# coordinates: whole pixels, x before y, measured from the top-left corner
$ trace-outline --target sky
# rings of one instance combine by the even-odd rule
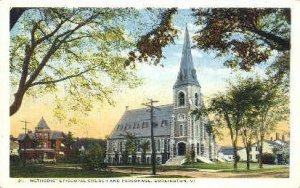
[[[173,86],[176,80],[179,68],[182,50],[185,26],[187,25],[189,32],[191,38],[198,28],[193,24],[194,20],[190,15],[190,10],[180,10],[174,19],[175,27],[181,31],[177,40],[175,40],[175,44],[171,44],[164,48],[163,53],[165,57],[161,62],[164,66],[158,66],[142,64],[137,64],[137,75],[143,79],[144,84],[134,89],[128,89],[124,88],[113,94],[112,98],[116,101],[116,106],[111,106],[105,103],[94,103],[94,109],[90,115],[84,118],[84,122],[79,125],[68,125],[64,122],[60,122],[54,118],[52,113],[53,107],[53,95],[47,95],[37,98],[29,97],[25,97],[22,105],[19,111],[11,117],[11,134],[15,136],[23,132],[24,125],[21,121],[25,120],[30,122],[27,127],[33,131],[39,121],[43,116],[51,130],[58,130],[66,132],[71,131],[77,137],[84,137],[103,138],[110,133],[123,114],[127,105],[130,109],[134,109],[142,107],[142,103],[146,102],[147,98],[151,98],[160,101],[157,105],[172,104],[173,100]],[[237,72],[223,66],[224,58],[215,58],[213,52],[206,53],[198,49],[192,49],[192,54],[195,68],[197,72],[198,80],[201,86],[201,91],[205,99],[207,99],[215,94],[224,90],[226,85],[226,80],[233,80],[238,73],[245,76],[253,73]],[[254,72],[261,76],[265,75],[263,66],[259,66],[254,69]],[[220,141],[224,145],[229,145],[229,140]],[[287,128],[279,128],[279,131],[287,132]]]

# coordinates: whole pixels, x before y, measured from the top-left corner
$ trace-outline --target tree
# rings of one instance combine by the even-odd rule
[[[65,135],[64,141],[64,145],[69,148],[75,143],[75,138],[74,140],[73,134],[70,130],[66,136]]]
[[[102,170],[107,168],[107,164],[104,162],[105,158],[105,152],[106,154],[105,148],[102,148],[99,144],[95,144],[91,146],[84,155],[82,162],[83,160],[82,166],[84,169],[91,170]]]
[[[19,19],[25,11],[29,9],[30,8],[12,8],[10,11],[10,31],[18,21]]]
[[[275,128],[278,122],[287,120],[289,113],[289,106],[288,108],[289,100],[289,93],[283,93],[279,87],[274,87],[274,85],[267,81],[257,85],[261,86],[260,87],[260,98],[255,108],[257,115],[258,129],[257,138],[259,142],[259,167],[262,168],[263,166],[262,160],[263,148],[263,144],[266,136],[270,134]]]
[[[132,163],[135,163],[136,157],[137,147],[136,138],[134,134],[132,133],[126,132],[126,134],[122,135],[126,140],[125,145],[125,151],[123,153],[123,161],[126,165],[128,162],[128,157],[130,154],[132,158],[131,159]]]
[[[137,31],[129,32],[124,29],[130,25],[139,24],[139,11],[134,9],[84,8],[63,9],[53,8],[11,8],[11,37],[10,60],[11,84],[15,93],[10,108],[10,115],[15,114],[20,108],[25,95],[40,96],[46,93],[57,93],[55,99],[56,103],[55,114],[60,120],[67,116],[66,111],[79,111],[85,114],[91,110],[93,101],[106,101],[110,104],[114,104],[109,95],[122,84],[131,88],[141,84],[141,80],[135,76],[134,61],[152,61],[158,63],[162,57],[161,53],[163,47],[172,42],[177,32],[170,20],[177,9],[146,9],[155,21],[144,26],[148,29],[136,36]],[[154,40],[148,44],[154,46],[145,48],[145,41],[153,36]],[[65,91],[64,97],[56,92],[61,89]],[[167,32],[170,28],[174,32]],[[128,52],[128,56],[123,54]]]
[[[256,138],[257,133],[257,129],[254,123],[254,122],[250,123],[246,123],[241,130],[241,133],[242,141],[246,151],[246,156],[247,170],[250,170],[250,163],[251,159],[250,158],[250,154],[251,148],[253,144],[253,139]]]
[[[12,30],[10,57],[11,83],[16,89],[13,102],[10,107],[10,115],[16,113],[20,107],[25,93],[33,95],[39,95],[44,93],[57,91],[59,87],[63,87],[69,98],[73,98],[73,105],[69,108],[85,111],[90,111],[92,101],[88,99],[94,98],[101,100],[106,99],[110,102],[108,95],[112,92],[112,88],[98,81],[105,77],[109,78],[112,85],[116,83],[128,85],[130,87],[136,86],[139,82],[137,78],[131,70],[124,69],[123,66],[125,59],[118,55],[118,51],[130,48],[132,44],[131,40],[126,39],[124,29],[118,25],[118,19],[130,14],[130,10],[126,9],[120,9],[116,10],[110,9],[54,9],[50,8],[46,9],[41,9],[27,10],[20,19],[20,25]]]
[[[254,142],[253,139],[257,138],[258,130],[258,121],[257,119],[258,113],[256,110],[256,106],[259,105],[262,96],[260,95],[261,93],[261,89],[263,82],[257,77],[255,78],[247,79],[243,79],[239,80],[240,84],[244,85],[245,91],[245,92],[250,94],[241,99],[247,101],[248,107],[245,114],[241,121],[241,125],[242,127],[240,132],[243,145],[244,145],[246,152],[247,170],[250,170],[250,154],[251,148]]]
[[[141,160],[143,164],[146,164],[146,154],[147,152],[150,148],[150,144],[149,140],[144,140],[141,144],[142,152],[141,156]]]
[[[213,115],[215,120],[214,126],[222,127],[225,125],[229,132],[233,149],[234,161],[234,165],[233,163],[234,170],[237,170],[237,164],[238,160],[237,153],[237,145],[240,135],[243,135],[243,140],[245,143],[247,154],[249,158],[249,146],[251,144],[252,136],[249,132],[249,128],[251,130],[253,124],[249,121],[253,119],[248,117],[252,112],[255,105],[258,101],[256,94],[253,92],[257,89],[252,79],[248,79],[238,78],[236,83],[230,82],[228,88],[224,93],[220,93],[213,97],[208,107],[207,108],[203,107],[193,112],[198,118],[202,115]],[[249,166],[249,159],[248,157],[248,164]]]
[[[216,57],[226,57],[225,65],[232,68],[239,68],[243,70],[249,71],[256,65],[268,61],[273,55],[277,58],[273,61],[269,67],[269,73],[277,84],[281,84],[283,82],[288,86],[289,72],[290,35],[290,24],[291,20],[290,9],[284,8],[277,9],[273,8],[262,9],[258,8],[211,8],[207,9],[194,9],[193,14],[196,19],[195,24],[200,27],[195,36],[193,37],[196,42],[196,47],[208,51],[212,50],[216,53]]]

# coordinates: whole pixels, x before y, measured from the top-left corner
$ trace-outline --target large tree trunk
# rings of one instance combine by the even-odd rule
[[[14,95],[14,100],[12,104],[10,106],[10,116],[14,115],[20,108],[22,103],[25,92],[25,90],[21,90],[17,91]]]
[[[25,11],[29,9],[30,8],[12,8],[10,11],[10,30],[12,29],[18,20]]]
[[[260,140],[259,153],[259,168],[263,168],[262,156],[263,154],[263,146],[264,136],[262,136],[264,135],[260,136]]]
[[[250,170],[250,156],[249,158],[250,154],[250,149],[251,145],[250,148],[248,145],[246,148],[246,158],[247,162],[246,160],[247,166],[247,170]]]
[[[237,146],[235,142],[233,142],[233,148],[234,162],[233,167],[235,172],[236,170],[237,172],[237,164],[238,160],[237,155]]]

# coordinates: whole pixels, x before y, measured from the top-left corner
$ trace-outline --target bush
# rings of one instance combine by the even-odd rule
[[[265,164],[274,164],[275,162],[275,156],[273,154],[269,153],[263,153],[262,156],[262,163]]]
[[[85,153],[82,159],[82,168],[88,170],[104,170],[108,167],[107,163],[104,162],[105,156],[105,150],[99,145],[94,145]]]
[[[19,156],[17,155],[10,155],[10,164],[13,165],[19,165],[21,161]]]

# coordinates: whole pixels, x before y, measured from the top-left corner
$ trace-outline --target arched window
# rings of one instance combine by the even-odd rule
[[[198,106],[199,102],[199,98],[198,93],[195,93],[195,105]]]
[[[180,92],[178,96],[178,106],[184,106],[185,104],[185,94],[182,92]]]
[[[184,125],[180,125],[179,130],[180,128],[179,132],[180,136],[185,136],[185,126]]]

